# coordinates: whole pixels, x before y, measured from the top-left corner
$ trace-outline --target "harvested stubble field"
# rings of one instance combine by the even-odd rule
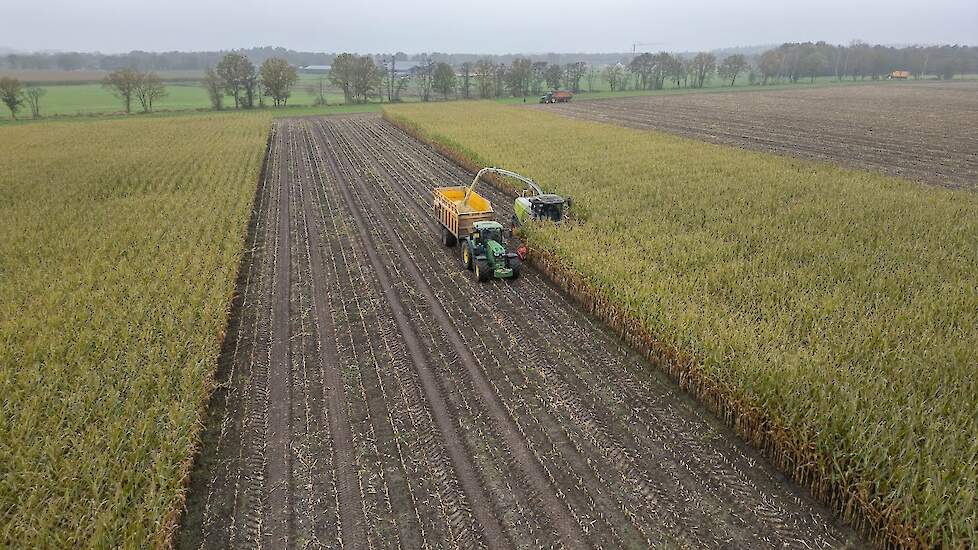
[[[0,481],[0,548],[101,548],[161,545],[179,507],[199,433],[200,415],[208,395],[207,379],[213,374],[245,238],[246,227],[268,135],[268,116],[210,116],[193,118],[38,124],[0,129]]]
[[[473,176],[375,116],[276,120],[266,173],[259,189],[234,315],[225,346],[185,516],[176,543],[180,548],[269,547],[321,548],[628,547],[762,548],[855,546],[860,542],[850,531],[833,525],[827,511],[783,481],[759,455],[677,390],[672,384],[530,267],[517,281],[478,284],[452,251],[441,246],[429,209],[432,187],[467,181]],[[484,186],[503,221],[512,214],[510,197]]]
[[[652,129],[723,144],[817,160],[831,161],[943,186],[978,189],[978,81],[874,85],[796,90],[696,94],[619,99],[535,106],[542,109],[580,118],[644,129]]]
[[[596,305],[602,316],[627,329],[687,388],[715,408],[770,457],[845,516],[869,528],[877,541],[919,547],[965,547],[978,538],[974,487],[978,486],[978,346],[978,195],[970,191],[952,191],[869,172],[721,146],[664,134],[578,120],[543,111],[484,104],[387,107],[387,117],[466,164],[506,166],[575,199],[576,222],[559,228],[540,226],[528,232],[531,246]]]

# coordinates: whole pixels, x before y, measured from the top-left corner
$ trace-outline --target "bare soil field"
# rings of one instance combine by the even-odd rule
[[[469,181],[471,175],[374,115],[275,121],[265,176],[260,184],[237,296],[183,521],[175,540],[179,548],[269,547],[418,548],[688,547],[701,548],[833,548],[862,546],[861,539],[782,477],[726,427],[678,391],[675,384],[572,303],[570,299],[528,266],[519,280],[477,283],[452,250],[442,246],[429,211],[432,187]],[[483,185],[501,220],[509,220],[512,204],[508,196]]]
[[[654,96],[534,106],[565,115],[643,129],[654,129],[717,143],[843,164],[953,188],[978,188],[978,81],[956,81],[947,83],[926,83],[853,86],[814,89]]]

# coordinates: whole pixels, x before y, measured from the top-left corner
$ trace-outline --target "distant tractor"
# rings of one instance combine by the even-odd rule
[[[911,74],[909,71],[901,70],[893,70],[887,77],[887,79],[894,80],[894,79],[899,80],[905,80],[910,78]]]
[[[562,103],[569,102],[573,96],[572,92],[561,90],[556,90],[548,92],[540,98],[540,103]]]
[[[441,187],[434,189],[433,196],[434,215],[442,228],[441,238],[444,245],[450,247],[460,244],[463,264],[468,270],[473,270],[477,279],[482,283],[492,278],[514,278],[520,275],[521,259],[517,254],[506,250],[502,225],[494,220],[495,214],[489,201],[473,190],[483,173],[492,172],[508,175],[509,171],[493,168],[482,168],[468,187],[462,186]]]

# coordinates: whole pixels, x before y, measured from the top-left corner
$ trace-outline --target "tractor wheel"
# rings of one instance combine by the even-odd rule
[[[521,261],[515,259],[511,262],[510,266],[512,270],[512,279],[516,279],[519,278],[521,269]]]
[[[467,243],[462,245],[462,261],[464,266],[466,270],[473,270],[473,265],[472,258],[470,248]]]
[[[491,277],[492,273],[487,261],[483,260],[477,260],[475,263],[475,273],[476,277],[479,282],[487,282]]]

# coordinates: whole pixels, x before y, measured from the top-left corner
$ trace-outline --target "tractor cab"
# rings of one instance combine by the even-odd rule
[[[504,244],[502,226],[497,222],[477,222],[472,237],[475,241],[477,246],[482,247],[487,246],[491,240],[501,245]]]
[[[480,282],[484,282],[492,278],[515,278],[519,276],[521,261],[517,254],[506,249],[503,234],[503,226],[496,221],[480,221],[474,223],[472,231],[462,242],[461,251],[463,264],[466,269],[475,271],[475,275]]]

